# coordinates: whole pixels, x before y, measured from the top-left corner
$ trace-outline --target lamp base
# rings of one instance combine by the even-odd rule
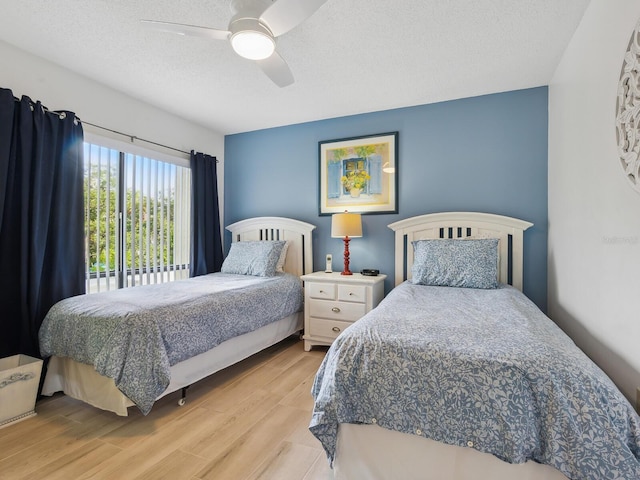
[[[349,245],[350,239],[347,235],[347,237],[344,237],[344,268],[342,272],[341,271],[341,275],[352,275],[352,273],[349,269],[349,259],[350,255],[349,250]]]

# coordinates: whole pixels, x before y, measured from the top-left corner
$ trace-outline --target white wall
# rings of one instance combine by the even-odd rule
[[[618,158],[615,123],[617,88],[624,55],[637,20],[640,16],[640,3],[636,0],[592,0],[578,29],[565,53],[549,87],[549,202],[548,313],[574,340],[616,383],[629,400],[635,403],[636,387],[640,385],[640,195],[628,185]]]
[[[221,215],[224,210],[223,200],[224,156],[224,137],[221,133],[215,132],[137,100],[40,58],[0,41],[0,87],[11,89],[16,97],[26,95],[34,101],[39,101],[50,110],[66,110],[75,112],[81,120],[188,152],[192,150],[203,152],[218,157],[219,198]],[[188,155],[181,154],[142,142],[135,142],[141,147],[183,157],[188,159]],[[110,133],[84,125],[85,132],[105,136]],[[122,136],[112,136],[118,140],[123,140]]]

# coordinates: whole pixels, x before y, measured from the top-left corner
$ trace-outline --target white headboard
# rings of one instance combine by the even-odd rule
[[[312,230],[316,228],[314,225],[293,219],[281,217],[256,217],[234,223],[225,227],[232,233],[232,242],[241,241],[274,240],[285,240],[289,242],[284,271],[298,276],[313,272]]]
[[[510,283],[515,287],[522,291],[523,261],[523,232],[534,224],[529,222],[510,217],[492,214],[469,212],[444,212],[417,216],[405,219],[388,225],[395,233],[395,284],[397,285],[410,277],[414,254],[411,242],[415,240],[445,238],[462,238],[472,236],[499,238],[499,257],[500,261],[499,272],[499,282]],[[509,274],[511,274],[511,281],[509,282]]]

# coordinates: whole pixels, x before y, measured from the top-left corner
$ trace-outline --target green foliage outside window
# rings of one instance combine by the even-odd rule
[[[170,189],[153,196],[154,189],[148,189],[151,193],[144,194],[127,187],[124,196],[125,205],[122,210],[124,223],[123,238],[125,263],[126,269],[163,267],[174,263],[175,199],[175,190]],[[117,189],[118,183],[118,166],[107,167],[88,161],[85,170],[85,232],[88,269],[91,273],[115,270],[122,247],[118,245],[118,222],[119,202]]]

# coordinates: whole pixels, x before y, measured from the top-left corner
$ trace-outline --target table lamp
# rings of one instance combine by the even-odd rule
[[[352,275],[352,273],[349,269],[349,243],[351,238],[362,237],[362,228],[361,215],[356,213],[349,213],[346,211],[343,213],[332,215],[331,236],[335,238],[343,238],[344,242],[344,268],[341,274],[344,275]]]

